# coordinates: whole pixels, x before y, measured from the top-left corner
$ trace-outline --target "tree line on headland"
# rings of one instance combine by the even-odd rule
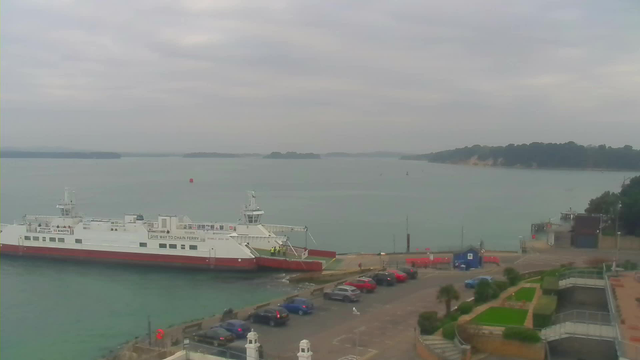
[[[621,191],[617,193],[615,192],[607,191],[597,197],[590,200],[584,212],[591,215],[603,215],[605,221],[606,227],[603,232],[607,230],[615,232],[615,222],[617,217],[619,224],[619,230],[630,235],[640,236],[640,176],[636,176],[630,179],[628,183],[623,184]]]
[[[629,145],[617,148],[605,145],[591,146],[578,145],[574,142],[560,143],[548,143],[535,142],[528,144],[510,144],[506,146],[483,146],[479,145],[419,155],[402,156],[401,160],[421,160],[436,163],[459,164],[531,168],[599,169],[604,170],[640,170],[640,150],[635,150]]]

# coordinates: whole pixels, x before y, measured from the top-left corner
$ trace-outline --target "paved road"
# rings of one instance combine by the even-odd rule
[[[605,252],[574,250],[559,250],[554,252],[534,253],[523,256],[515,255],[501,257],[502,267],[490,265],[485,269],[467,272],[426,270],[421,272],[418,279],[392,287],[381,287],[373,294],[364,294],[362,302],[353,304],[315,299],[316,313],[308,316],[298,316],[293,314],[289,324],[283,327],[273,328],[257,324],[253,328],[259,335],[259,342],[263,344],[266,360],[296,360],[300,340],[306,339],[311,342],[311,349],[316,359],[339,360],[365,359],[408,360],[416,360],[414,337],[418,314],[423,311],[433,311],[444,312],[444,305],[436,302],[436,294],[439,287],[450,283],[456,285],[463,300],[473,295],[471,290],[464,289],[462,285],[465,280],[481,275],[488,274],[500,277],[504,266],[513,266],[522,271],[527,271],[551,268],[560,264],[572,261],[579,265],[592,256],[613,256],[614,252]],[[244,341],[239,341],[228,348],[244,354]],[[640,253],[624,253],[624,259],[640,260]],[[352,313],[355,306],[360,315]]]

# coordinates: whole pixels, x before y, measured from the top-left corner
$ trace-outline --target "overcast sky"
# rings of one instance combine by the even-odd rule
[[[212,1],[194,0],[2,0],[1,5],[1,146],[60,146],[92,150],[137,151],[216,151],[229,152],[394,150],[420,152],[477,144],[504,144],[537,141],[640,146],[640,4],[637,0],[487,1],[292,0]]]

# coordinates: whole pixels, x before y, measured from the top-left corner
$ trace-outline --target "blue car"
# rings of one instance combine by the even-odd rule
[[[246,338],[246,337],[251,330],[251,326],[247,322],[240,320],[229,320],[218,325],[212,328],[221,328],[231,333],[238,339],[242,338]]]
[[[300,315],[304,315],[312,313],[314,309],[314,304],[310,301],[304,298],[295,298],[287,300],[284,304],[280,305],[291,313],[296,313]]]
[[[465,282],[465,288],[470,288],[472,289],[476,287],[479,282],[483,281],[487,281],[491,282],[493,281],[493,277],[489,276],[480,276],[473,279],[467,280]]]

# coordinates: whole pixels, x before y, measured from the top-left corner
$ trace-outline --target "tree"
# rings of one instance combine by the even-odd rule
[[[620,192],[620,203],[621,203],[619,219],[622,226],[628,234],[633,235],[640,236],[640,176],[632,177],[628,184],[624,186]]]
[[[512,267],[508,267],[503,270],[503,275],[507,280],[510,286],[512,286],[517,285],[520,281],[521,279],[520,274],[517,270]]]
[[[477,283],[476,288],[474,294],[474,299],[476,303],[483,303],[489,301],[498,297],[500,292],[493,283],[487,280],[482,280]]]
[[[607,191],[595,198],[594,198],[589,201],[588,206],[585,210],[585,213],[592,215],[605,215],[611,217],[615,216],[620,199],[620,196],[616,193],[609,191]]]
[[[445,316],[450,314],[451,308],[451,301],[459,301],[460,295],[456,289],[452,284],[448,284],[441,287],[440,288],[437,295],[437,300],[440,302],[444,302],[446,310]]]

